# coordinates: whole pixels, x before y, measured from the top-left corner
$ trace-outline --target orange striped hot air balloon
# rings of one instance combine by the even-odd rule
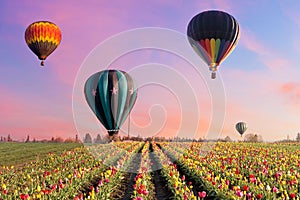
[[[33,53],[37,55],[40,60],[42,60],[41,65],[42,66],[44,66],[44,61],[57,47],[60,44],[62,35],[60,30],[58,26],[51,22],[47,21],[38,21],[33,23],[28,26],[25,32],[25,40],[28,46],[33,52]]]

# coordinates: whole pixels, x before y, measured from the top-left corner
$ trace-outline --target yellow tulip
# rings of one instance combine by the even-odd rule
[[[37,192],[40,192],[41,190],[41,188],[38,184],[37,188]]]

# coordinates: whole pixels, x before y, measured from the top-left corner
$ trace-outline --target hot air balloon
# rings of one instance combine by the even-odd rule
[[[117,70],[105,70],[96,73],[89,77],[85,84],[84,91],[86,100],[89,106],[94,113],[98,119],[106,129],[110,137],[118,134],[120,128],[130,113],[135,103],[137,96],[137,91],[134,84],[133,80],[129,74],[123,71]]]
[[[187,28],[187,32],[188,40],[191,45],[196,53],[209,65],[209,69],[213,72],[211,78],[215,80],[217,68],[233,50],[237,44],[240,36],[239,26],[237,22],[234,17],[227,13],[222,11],[211,10],[202,12],[193,17],[189,23]]]
[[[242,137],[243,133],[247,130],[247,124],[244,122],[238,122],[236,125],[236,129]]]
[[[62,35],[60,30],[57,25],[51,22],[47,21],[38,21],[33,23],[28,26],[25,32],[25,40],[28,46],[33,52],[42,61],[40,66],[44,66],[44,61],[58,46],[60,44]]]

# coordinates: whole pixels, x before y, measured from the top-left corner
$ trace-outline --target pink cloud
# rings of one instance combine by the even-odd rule
[[[213,0],[209,1],[197,1],[196,6],[197,7],[202,9],[203,10],[208,10],[217,9],[217,8],[223,11],[231,13],[233,10],[234,4],[233,4],[229,1],[216,0]]]
[[[63,120],[56,116],[46,116],[40,113],[37,113],[31,110],[24,110],[21,114],[16,114],[11,118],[6,117],[6,123],[1,125],[0,131],[1,135],[9,134],[13,137],[17,139],[21,139],[28,135],[37,139],[56,137],[59,136],[65,138],[77,135],[76,134],[76,130],[72,122],[67,119]]]
[[[247,11],[246,9],[242,9],[244,8],[254,6],[252,2],[248,1],[234,1],[229,0],[225,1],[221,0],[212,0],[208,1],[198,1],[196,2],[194,7],[203,10],[213,10],[215,9],[223,11],[228,13],[235,17],[239,22],[239,17],[244,15]]]
[[[282,69],[286,70],[290,69],[292,65],[290,60],[284,58],[276,57],[277,58],[273,57],[262,61],[266,66],[268,66],[269,69],[274,70],[284,70]]]
[[[0,129],[1,136],[5,136],[9,133],[13,139],[21,140],[26,138],[29,134],[32,139],[35,138],[39,140],[42,139],[49,139],[52,137],[59,137],[66,138],[71,137],[75,138],[76,132],[77,134],[75,127],[71,123],[67,121],[63,121],[54,117],[44,118],[39,117],[37,118],[33,117],[26,119],[23,115],[23,120],[19,119],[15,117],[11,125],[7,124],[6,126],[2,126]]]
[[[280,52],[279,52],[270,47],[262,41],[256,37],[256,35],[251,31],[247,29],[242,28],[241,33],[240,44],[245,48],[253,52],[258,55],[262,63],[266,66],[271,70],[276,70],[281,69],[279,70],[286,69],[284,70],[289,69],[291,65],[291,61],[281,56]]]
[[[285,111],[283,113],[277,103],[271,102],[264,102],[258,97],[256,96],[251,99],[246,99],[244,103],[241,99],[241,101],[237,101],[232,99],[229,100],[226,111],[226,118],[222,135],[229,135],[233,139],[240,140],[241,138],[238,132],[236,131],[235,126],[237,122],[242,121],[247,122],[248,128],[245,134],[256,133],[262,135],[264,140],[278,140],[283,139],[284,135],[288,129],[286,128],[292,129],[296,127],[294,123],[292,127],[290,125],[293,118],[287,116]],[[273,111],[265,112],[273,106]],[[280,116],[286,116],[284,119]],[[268,103],[271,106],[267,106]],[[275,123],[278,126],[274,126]]]
[[[289,99],[289,102],[294,104],[295,105],[300,105],[300,83],[293,82],[289,82],[281,85],[280,89],[280,93],[284,95],[285,97]]]
[[[60,106],[50,105],[53,108],[45,107],[46,100],[43,104],[38,104],[41,102],[36,102],[37,99],[41,100],[44,98],[36,98],[35,96],[29,96],[11,91],[4,87],[0,87],[1,98],[0,111],[1,109],[0,116],[1,120],[0,125],[0,135],[5,136],[9,134],[16,139],[22,139],[28,134],[38,139],[43,138],[48,138],[60,134],[59,130],[63,130],[65,135],[59,135],[65,137],[74,135],[76,132],[73,122],[71,108],[66,107],[62,109],[58,107]],[[55,112],[55,109],[61,109],[62,114]]]
[[[295,1],[292,2],[292,3],[288,1],[284,2],[280,1],[279,4],[280,7],[282,12],[288,18],[292,21],[299,27],[300,27],[300,21],[299,6],[300,6],[299,2]]]
[[[239,139],[239,134],[236,132],[234,127],[236,122],[243,121],[249,123],[249,132],[256,132],[263,135],[263,138],[268,140],[281,139],[286,136],[285,131],[296,128],[294,121],[297,118],[295,110],[300,110],[298,105],[292,104],[291,103],[290,97],[298,97],[298,103],[299,101],[299,84],[283,84],[279,81],[282,76],[282,72],[280,70],[270,71],[268,69],[255,71],[231,70],[227,69],[222,73],[226,87],[227,104],[226,113],[226,118],[222,135],[228,135],[232,138]],[[283,100],[290,103],[282,104],[282,98]]]
[[[297,85],[298,84],[292,83],[286,83],[282,85],[281,90],[283,93],[289,93],[295,89]]]
[[[220,8],[221,8],[223,9],[220,9],[224,11],[232,14],[234,12],[235,8],[234,3],[229,1],[218,0],[214,0],[212,1],[214,5]]]
[[[295,27],[293,27],[293,31],[300,28],[300,21],[299,6],[299,2],[293,2],[293,4],[283,3],[280,4],[281,6],[282,11],[288,19],[292,21],[295,25]],[[299,48],[300,41],[298,35],[295,35],[294,39],[293,37],[294,42],[292,43],[293,47],[299,54],[300,50],[300,46]]]
[[[267,45],[264,45],[262,41],[261,41],[256,37],[254,33],[249,30],[242,27],[240,27],[241,29],[241,35],[242,35],[240,39],[239,43],[247,49],[261,56],[270,56],[272,51],[265,46]]]
[[[249,129],[246,133],[257,133],[262,135],[264,140],[277,140],[286,138],[286,134],[290,134],[291,137],[298,128],[297,124],[300,112],[300,85],[297,79],[292,78],[296,72],[291,68],[284,69],[280,68],[271,69],[269,68],[259,70],[247,71],[224,68],[222,75],[226,90],[227,101],[226,118],[222,135],[229,135],[231,138],[240,139],[239,135],[235,130],[234,126],[237,121],[246,121],[249,125]],[[284,65],[285,61],[278,62],[277,66]]]

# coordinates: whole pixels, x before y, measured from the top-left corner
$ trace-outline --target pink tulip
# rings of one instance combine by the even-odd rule
[[[206,192],[204,191],[200,192],[198,192],[199,197],[201,198],[205,198],[206,196]]]
[[[247,193],[246,195],[247,199],[251,199],[252,195],[251,193]]]
[[[239,191],[236,192],[236,195],[239,197],[243,197],[243,192],[239,190]]]
[[[273,192],[276,193],[278,192],[278,189],[274,186],[272,189]]]

